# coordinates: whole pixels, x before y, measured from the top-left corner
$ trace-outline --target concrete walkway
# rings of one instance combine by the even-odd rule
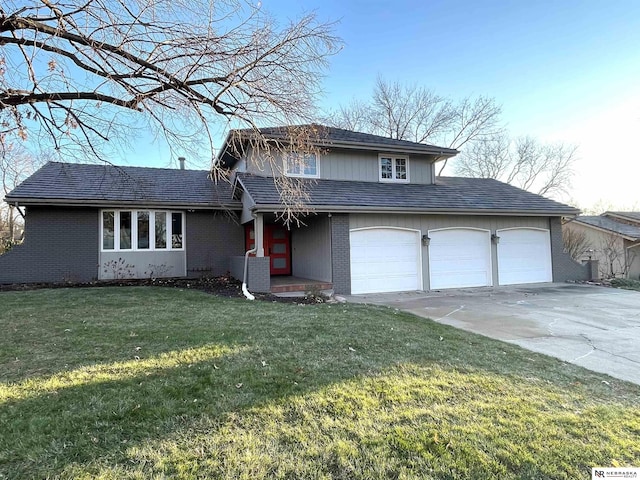
[[[524,286],[381,294],[346,296],[347,301],[391,306],[445,324],[522,346],[527,349],[556,357],[564,361],[640,385],[640,292],[636,292],[596,286],[571,284],[538,284]]]

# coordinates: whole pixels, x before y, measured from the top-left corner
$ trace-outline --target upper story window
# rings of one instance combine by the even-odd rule
[[[308,154],[302,154],[290,153],[285,159],[287,176],[307,177],[318,178],[319,174],[318,156],[314,153]]]
[[[144,210],[103,210],[101,220],[101,235],[102,241],[101,246],[103,251],[140,251],[163,250],[179,250],[183,249],[184,216],[182,212],[175,212]]]
[[[379,181],[400,182],[409,182],[409,159],[405,156],[379,155]]]

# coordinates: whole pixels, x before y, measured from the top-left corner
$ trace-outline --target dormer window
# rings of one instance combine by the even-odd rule
[[[299,177],[305,177],[318,178],[319,176],[318,159],[317,154],[313,153],[309,154],[303,154],[291,153],[285,158],[286,176]]]
[[[379,180],[383,182],[409,182],[409,160],[407,156],[385,155],[379,155]]]

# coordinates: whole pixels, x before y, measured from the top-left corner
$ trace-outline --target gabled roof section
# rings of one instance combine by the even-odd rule
[[[387,137],[316,124],[305,125],[270,127],[257,129],[259,133],[268,139],[287,141],[289,129],[295,129],[308,128],[313,130],[317,139],[313,143],[327,148],[331,147],[361,150],[373,150],[381,152],[432,155],[445,159],[456,155],[460,152],[454,149],[410,141],[395,139]],[[225,140],[219,159],[226,165],[232,165],[236,160],[231,153],[233,149],[229,147],[233,141],[239,141],[239,139],[249,139],[257,133],[252,129],[239,129],[230,131]]]
[[[24,181],[6,196],[6,201],[13,204],[28,205],[75,205],[98,206],[132,205],[195,208],[237,208],[240,204],[231,197],[231,185],[220,182],[216,184],[210,179],[208,171],[131,167],[121,167],[109,165],[77,164],[56,162],[49,162]]]
[[[458,177],[438,177],[435,185],[382,183],[351,181],[301,179],[309,196],[308,206],[318,211],[371,212],[428,213],[479,214],[549,216],[573,216],[579,213],[578,209],[520,189],[493,179],[482,179]],[[263,177],[240,172],[236,179],[255,202],[254,210],[277,211],[280,204],[279,194],[271,177]]]
[[[640,212],[626,211],[608,211],[602,214],[602,215],[607,217],[618,218],[625,221],[634,223],[640,225]]]
[[[599,216],[579,216],[574,219],[575,222],[606,231],[622,236],[629,240],[636,241],[640,241],[640,226],[635,226],[620,222],[603,214]]]

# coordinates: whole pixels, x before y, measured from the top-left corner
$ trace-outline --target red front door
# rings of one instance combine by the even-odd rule
[[[264,242],[265,256],[270,256],[270,271],[271,275],[291,275],[290,232],[284,227],[276,225],[265,225],[264,236]]]
[[[270,257],[270,275],[291,275],[290,232],[284,227],[277,225],[264,225],[264,239],[263,244],[265,256]],[[250,249],[254,247],[254,230],[252,225],[246,227],[246,248]]]

